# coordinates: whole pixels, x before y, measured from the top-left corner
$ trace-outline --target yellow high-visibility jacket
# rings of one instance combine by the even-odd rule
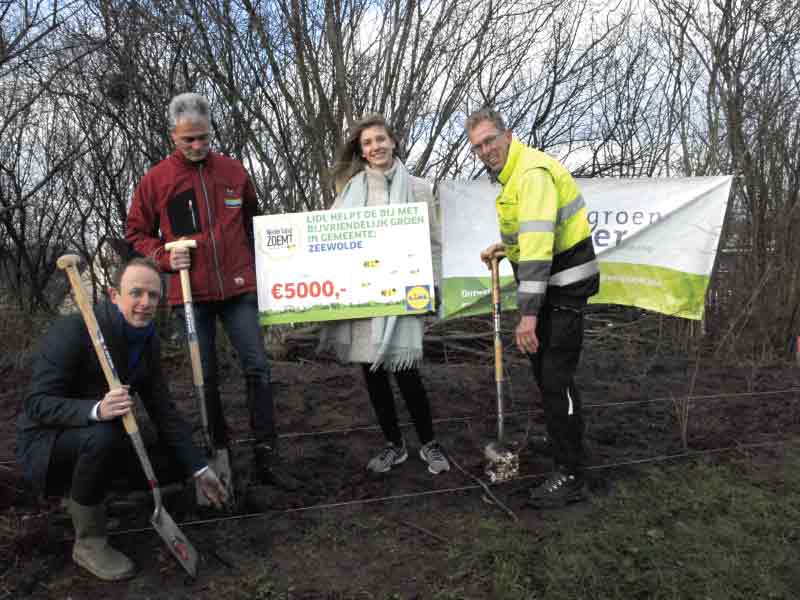
[[[502,241],[518,282],[518,307],[522,315],[536,315],[545,303],[557,306],[581,306],[599,289],[599,271],[592,242],[585,202],[573,178],[566,168],[554,158],[512,139],[507,160],[497,179],[503,187],[495,202]]]

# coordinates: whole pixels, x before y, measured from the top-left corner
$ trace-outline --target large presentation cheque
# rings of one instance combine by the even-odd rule
[[[403,204],[264,216],[254,218],[254,227],[259,311],[262,324],[290,323],[426,313],[434,309],[434,294],[427,203]]]

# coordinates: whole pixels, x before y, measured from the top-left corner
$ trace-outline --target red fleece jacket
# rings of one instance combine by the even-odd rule
[[[163,271],[172,273],[169,279],[168,301],[172,305],[183,304],[179,274],[170,269],[169,253],[164,250],[164,244],[181,238],[196,239],[198,246],[192,253],[191,282],[193,299],[199,302],[221,300],[256,290],[256,284],[252,218],[259,213],[254,189],[242,163],[211,151],[203,162],[195,163],[185,160],[177,150],[145,174],[135,191],[127,218],[126,239],[139,254],[153,258]]]

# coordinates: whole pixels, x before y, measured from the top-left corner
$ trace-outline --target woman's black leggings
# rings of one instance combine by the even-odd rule
[[[363,363],[362,367],[370,400],[375,412],[382,430],[386,438],[395,445],[401,445],[403,440],[402,434],[399,427],[394,400],[388,373],[383,367],[371,372],[369,364]],[[434,439],[432,419],[429,401],[418,370],[414,367],[393,372],[394,376],[412,419],[421,444],[426,444]]]

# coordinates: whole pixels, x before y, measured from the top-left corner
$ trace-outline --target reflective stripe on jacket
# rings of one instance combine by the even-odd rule
[[[593,247],[585,202],[574,180],[565,167],[555,159],[514,139],[510,146],[507,161],[497,178],[503,187],[496,200],[496,207],[501,238],[518,282],[518,306],[522,315],[536,315],[543,304],[583,305],[588,297],[597,293],[599,285],[599,272]]]

